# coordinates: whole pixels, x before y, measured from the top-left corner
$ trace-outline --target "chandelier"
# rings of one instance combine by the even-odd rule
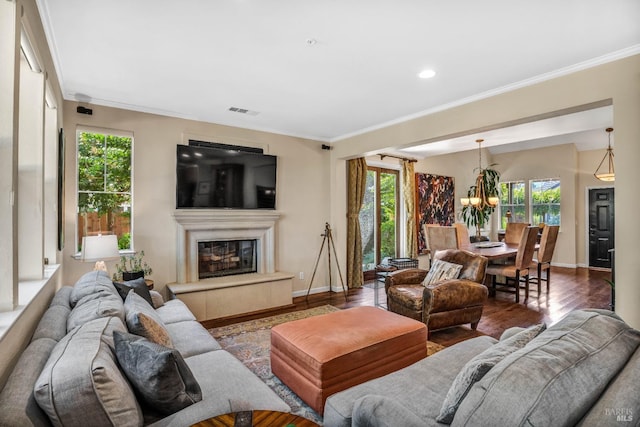
[[[488,178],[487,173],[489,169],[482,169],[481,144],[484,140],[482,139],[477,139],[479,156],[479,165],[478,167],[479,173],[476,179],[475,185],[471,187],[468,193],[468,196],[460,199],[462,206],[465,207],[470,205],[475,208],[482,210],[487,207],[493,208],[496,207],[499,201],[493,185],[488,185]]]
[[[608,133],[608,147],[604,156],[594,174],[596,178],[602,181],[610,182],[615,181],[614,161],[614,157],[613,150],[611,147],[611,133],[614,129],[610,127],[604,130]],[[600,170],[604,163],[608,158],[608,171],[600,171]]]

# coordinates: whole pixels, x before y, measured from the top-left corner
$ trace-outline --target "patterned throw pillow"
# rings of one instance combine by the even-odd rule
[[[546,329],[545,323],[532,326],[504,340],[499,342],[471,359],[461,370],[456,377],[448,391],[436,421],[446,424],[451,424],[458,408],[474,384],[479,381],[499,362],[512,353],[522,348],[530,341]]]
[[[426,286],[448,280],[457,278],[462,268],[462,265],[451,263],[438,259],[433,262],[425,279],[423,283]]]

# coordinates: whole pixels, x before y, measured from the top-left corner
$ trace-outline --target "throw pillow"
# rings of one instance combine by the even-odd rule
[[[154,342],[169,347],[173,346],[170,336],[164,324],[159,316],[151,306],[141,297],[133,291],[130,291],[124,303],[125,311],[125,319],[129,332],[145,337]]]
[[[164,305],[164,300],[162,296],[159,292],[151,290],[152,291],[149,291],[153,304],[152,305],[156,310]]]
[[[126,332],[125,326],[118,317],[104,317],[87,322],[68,334],[55,345],[33,388],[33,395],[39,406],[49,417],[54,426],[83,426],[87,425],[140,426],[143,422],[143,416],[133,389],[118,366],[114,350],[113,331]]]
[[[142,277],[133,280],[121,282],[114,281],[113,284],[123,301],[125,300],[130,290],[132,290],[139,295],[153,307],[153,301],[149,289],[146,284],[144,277]]]
[[[433,262],[425,279],[423,283],[426,286],[448,280],[457,278],[462,268],[462,265],[447,262],[442,260],[437,259],[433,261]]]
[[[446,424],[451,424],[458,408],[474,384],[484,377],[487,372],[508,355],[522,348],[530,341],[546,329],[546,325],[543,323],[528,328],[504,340],[497,343],[473,358],[463,367],[454,380],[448,391],[436,421]]]
[[[202,396],[201,389],[188,366],[178,351],[152,342],[142,337],[124,332],[115,331],[113,335],[117,359],[122,369],[138,394],[152,409],[166,415],[171,414],[201,400]]]

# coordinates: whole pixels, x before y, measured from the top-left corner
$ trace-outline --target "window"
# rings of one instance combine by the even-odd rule
[[[511,217],[510,221],[514,222],[526,222],[527,214],[525,200],[525,181],[516,181],[512,182],[501,182],[500,185],[501,192],[500,215],[500,229],[506,229],[506,224],[510,220],[506,213],[510,213]]]
[[[543,180],[533,180],[531,183],[531,212],[532,224],[538,224],[542,223],[550,225],[560,225],[560,206],[561,188],[559,179],[547,179]]]
[[[132,147],[133,137],[86,131],[77,131],[77,180],[78,196],[77,247],[81,250],[82,237],[90,235],[107,234],[114,234],[118,236],[118,245],[121,250],[132,249],[131,234],[132,201],[131,182]]]
[[[360,222],[362,238],[363,258],[363,271],[370,271],[386,257],[396,257],[399,242],[398,235],[397,209],[398,201],[398,182],[399,172],[395,170],[373,167],[369,167],[367,173],[367,180],[363,206],[360,212]]]
[[[528,222],[533,225],[537,225],[541,223],[552,225],[560,225],[560,212],[561,190],[560,180],[556,178],[544,179],[531,180],[528,192],[524,181],[501,182],[500,223],[500,228],[505,230],[508,220],[507,213],[510,212],[512,222]]]

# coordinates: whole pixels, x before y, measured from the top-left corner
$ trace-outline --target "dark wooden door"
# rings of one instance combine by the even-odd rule
[[[589,266],[607,268],[611,268],[611,263],[609,250],[614,248],[614,232],[615,228],[614,213],[614,188],[589,189]]]

